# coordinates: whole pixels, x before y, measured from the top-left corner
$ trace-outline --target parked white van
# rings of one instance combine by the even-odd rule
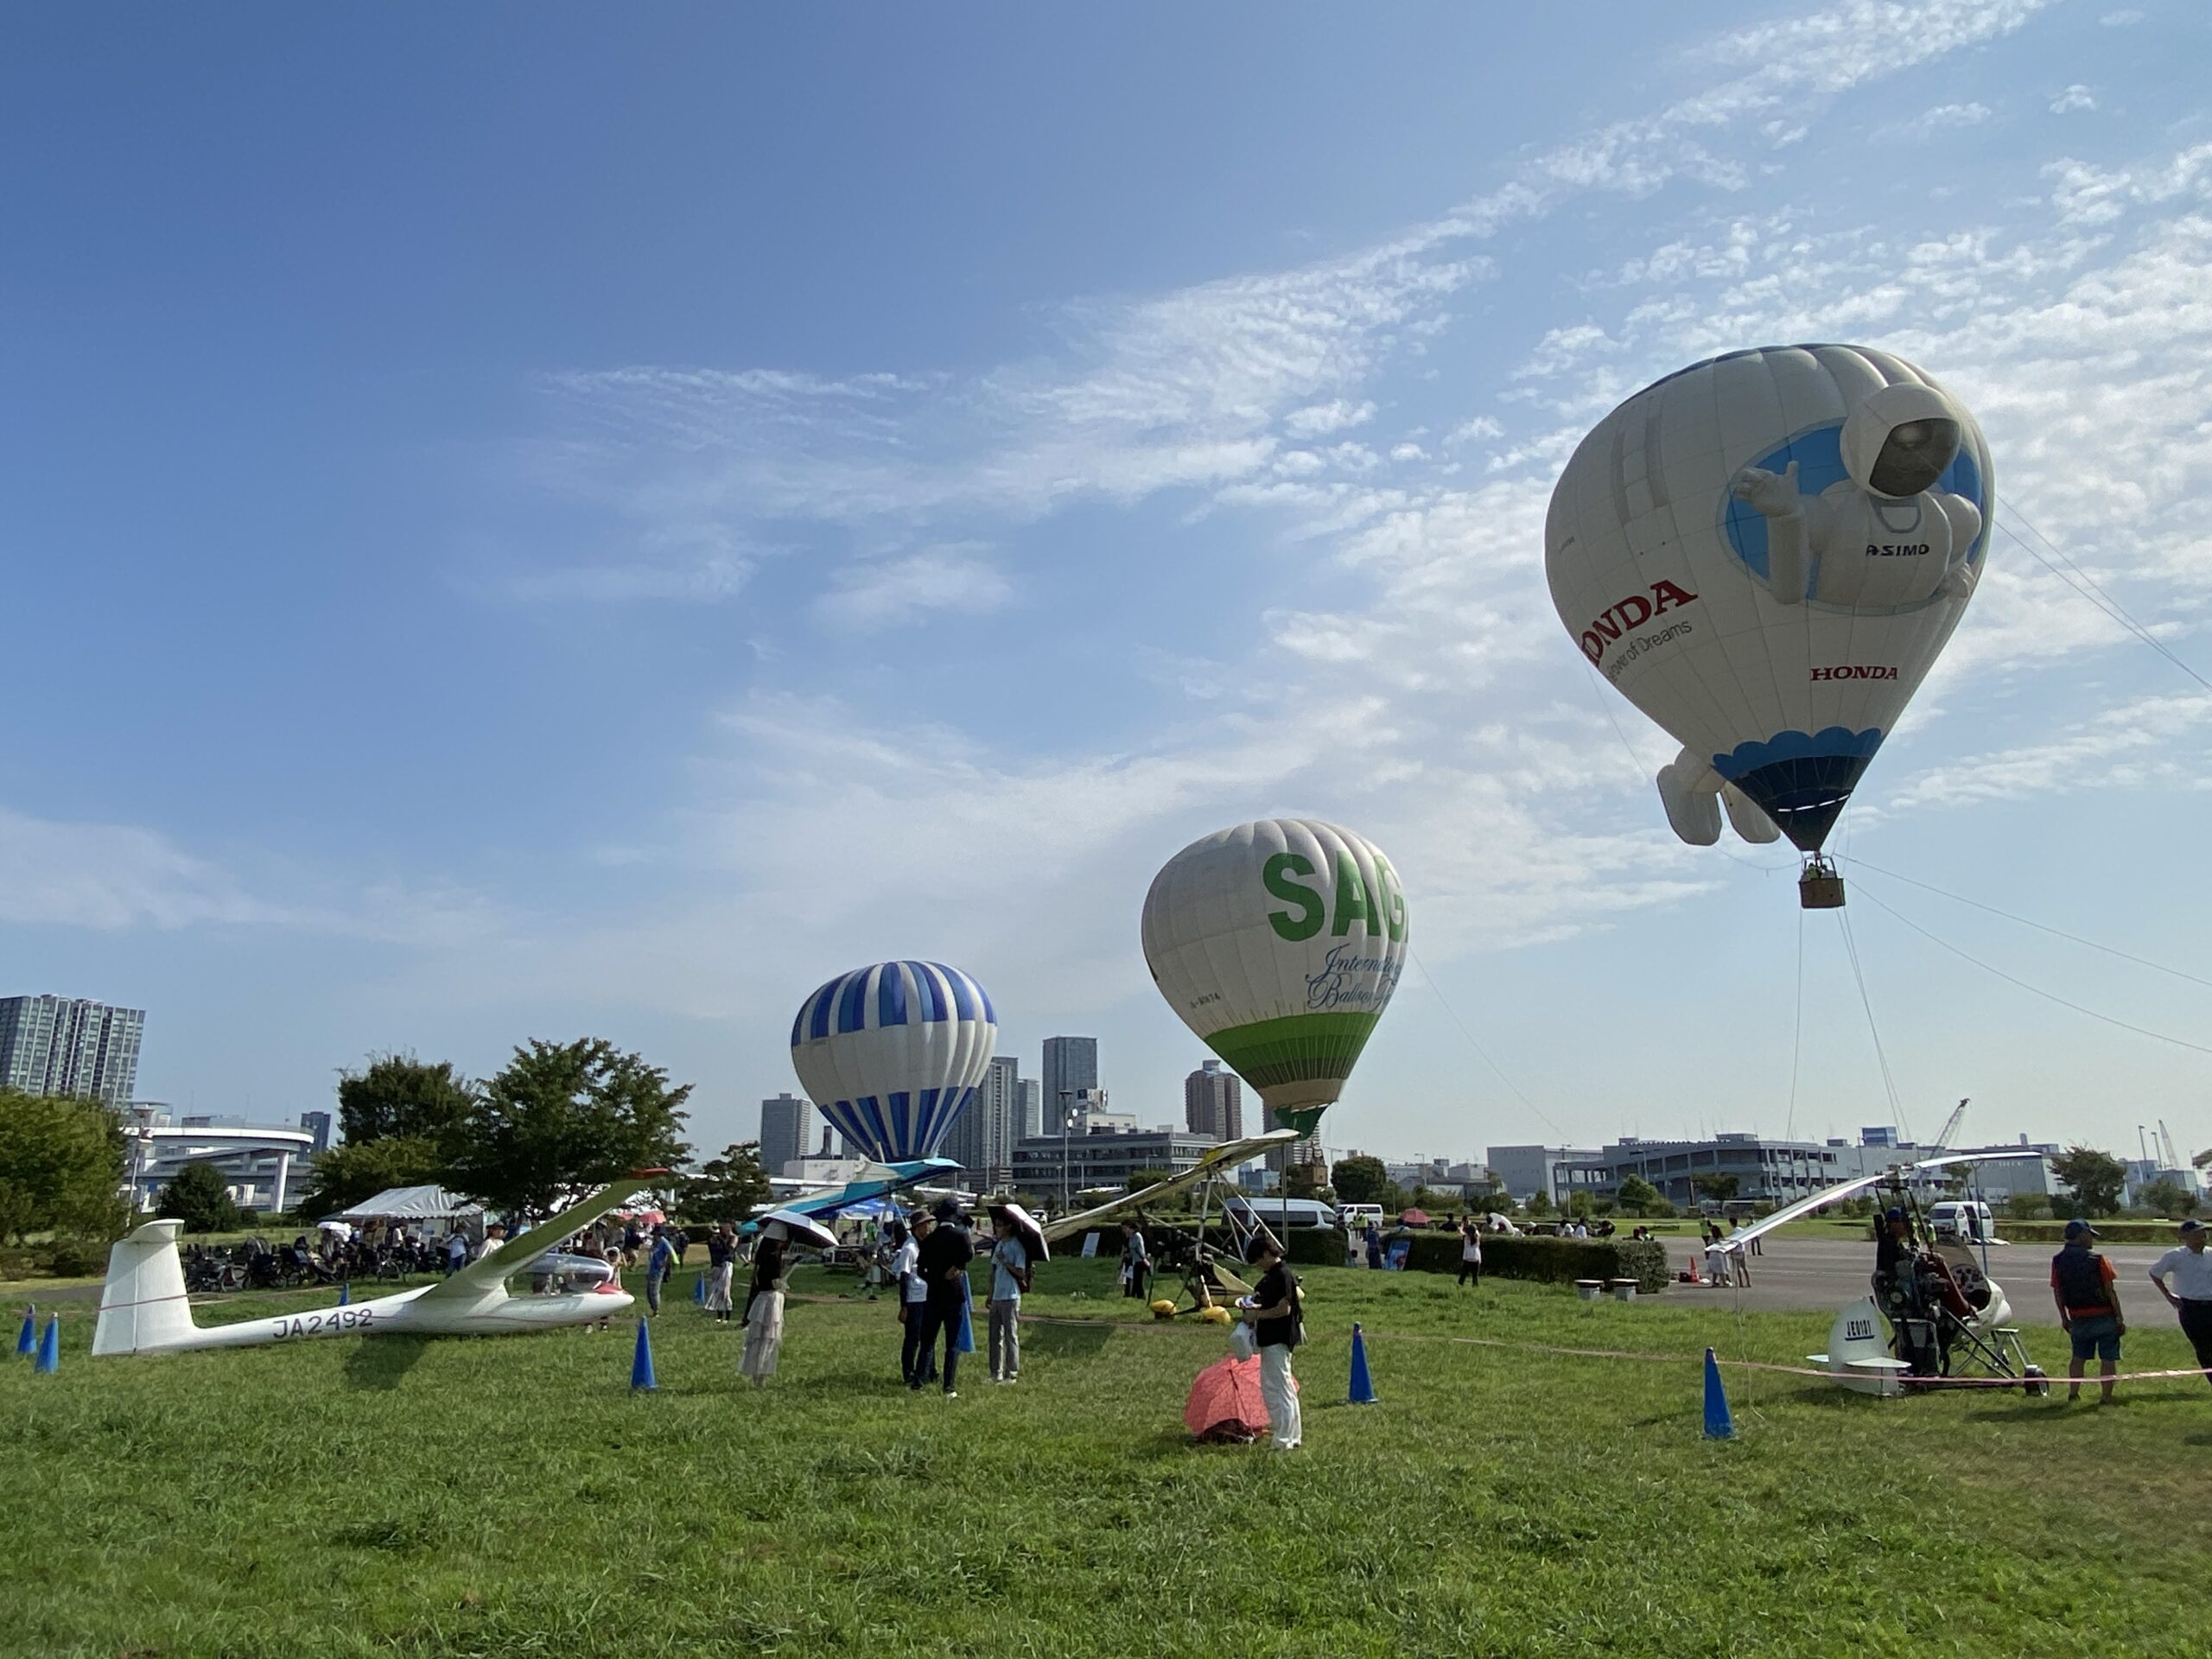
[[[1224,1208],[1241,1224],[1249,1226],[1255,1220],[1265,1223],[1271,1230],[1285,1226],[1294,1228],[1333,1228],[1338,1224],[1337,1211],[1332,1205],[1314,1199],[1263,1197],[1255,1199],[1236,1197],[1227,1199]]]
[[[1938,1242],[1996,1242],[1996,1236],[1991,1209],[1986,1202],[1948,1199],[1930,1206],[1927,1213],[1930,1230]]]
[[[1338,1208],[1338,1223],[1349,1231],[1357,1233],[1371,1220],[1380,1226],[1384,1221],[1384,1212],[1378,1204],[1344,1204]]]

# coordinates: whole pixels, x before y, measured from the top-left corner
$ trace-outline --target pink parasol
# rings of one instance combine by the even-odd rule
[[[1259,1359],[1239,1359],[1233,1357],[1222,1359],[1201,1371],[1194,1380],[1185,1410],[1185,1427],[1200,1440],[1250,1441],[1268,1431],[1269,1419],[1261,1392]]]

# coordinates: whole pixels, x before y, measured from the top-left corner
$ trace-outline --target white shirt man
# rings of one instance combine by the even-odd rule
[[[2181,1243],[2161,1256],[2150,1268],[2149,1276],[2160,1293],[2177,1312],[2183,1333],[2190,1339],[2209,1382],[2212,1382],[2212,1251],[2206,1250],[2207,1238],[2212,1235],[2204,1224],[2192,1218],[2180,1224]]]

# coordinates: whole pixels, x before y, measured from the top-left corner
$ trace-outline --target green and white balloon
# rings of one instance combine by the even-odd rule
[[[1193,1031],[1273,1109],[1279,1122],[1308,1134],[1340,1093],[1398,982],[1409,937],[1406,900],[1397,874],[1377,847],[1351,830],[1313,819],[1267,819],[1239,825],[1196,841],[1170,861],[1155,877],[1144,905],[1141,926],[1144,951],[1160,991]]]

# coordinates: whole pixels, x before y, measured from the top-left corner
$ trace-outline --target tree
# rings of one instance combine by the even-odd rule
[[[680,1128],[691,1085],[670,1086],[666,1072],[601,1039],[560,1044],[534,1039],[480,1090],[469,1110],[447,1136],[443,1184],[508,1214],[542,1217],[593,1185],[636,1168],[672,1166],[689,1153]]]
[[[1331,1179],[1344,1204],[1373,1204],[1389,1207],[1388,1199],[1396,1195],[1396,1190],[1382,1160],[1370,1155],[1358,1154],[1340,1159],[1332,1167]]]
[[[1529,1216],[1541,1217],[1550,1214],[1554,1207],[1552,1200],[1547,1192],[1540,1190],[1531,1195],[1525,1206]]]
[[[2126,1186],[2126,1170],[2121,1162],[2107,1153],[2077,1145],[2049,1159],[2053,1173],[2071,1189],[2076,1212],[2094,1217],[2107,1217],[2118,1212]]]
[[[2018,1221],[2030,1221],[2044,1218],[2046,1211],[2046,1201],[2041,1194],[2019,1191],[2010,1195],[2005,1204],[2005,1213],[2009,1218]]]
[[[340,1136],[354,1144],[395,1138],[439,1142],[468,1116],[475,1103],[475,1090],[448,1062],[429,1063],[410,1055],[386,1054],[372,1057],[363,1072],[341,1072],[337,1088]]]
[[[2136,1193],[2138,1205],[2163,1217],[2176,1217],[2190,1215],[2197,1206],[2198,1198],[2173,1179],[2163,1177],[2147,1183]]]
[[[156,1207],[158,1217],[182,1219],[187,1232],[195,1233],[229,1230],[240,1226],[242,1218],[220,1173],[212,1163],[197,1160],[185,1164],[157,1195]]]
[[[356,1141],[348,1140],[315,1156],[297,1206],[302,1214],[317,1218],[356,1205],[389,1188],[432,1183],[438,1179],[446,1154],[437,1141],[416,1136],[391,1136]]]
[[[1710,1172],[1692,1175],[1691,1185],[1700,1196],[1717,1204],[1723,1204],[1736,1196],[1740,1185],[1739,1177],[1733,1173]]]
[[[1655,1185],[1639,1175],[1629,1174],[1621,1180],[1617,1190],[1617,1202],[1623,1211],[1640,1217],[1646,1215],[1653,1205],[1661,1200],[1662,1195]]]
[[[1592,1194],[1586,1189],[1576,1189],[1568,1195],[1567,1213],[1574,1218],[1587,1220],[1594,1212],[1594,1201]]]
[[[1125,1191],[1133,1192],[1172,1178],[1173,1171],[1166,1167],[1154,1166],[1134,1169],[1124,1181]]]
[[[67,1096],[34,1096],[0,1089],[0,1237],[21,1243],[27,1233],[50,1232],[73,1238],[109,1238],[119,1232],[128,1212],[118,1194],[123,1179],[124,1140],[117,1115],[99,1103]]]
[[[680,1183],[677,1201],[680,1213],[687,1219],[739,1223],[772,1203],[772,1189],[755,1141],[729,1145],[719,1157],[705,1161],[698,1173]]]

